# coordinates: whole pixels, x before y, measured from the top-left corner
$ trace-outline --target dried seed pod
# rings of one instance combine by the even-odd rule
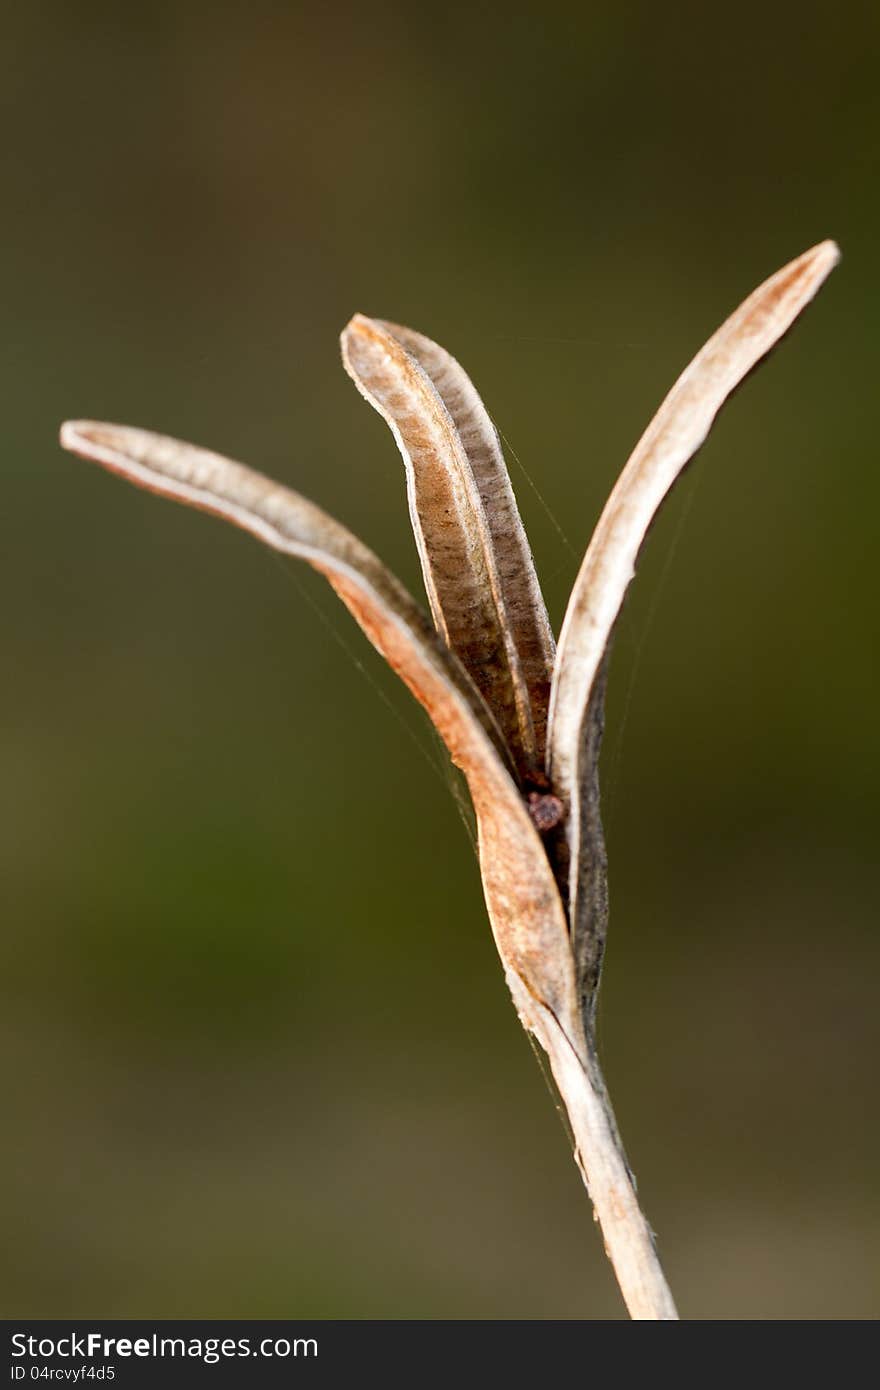
[[[360,388],[390,422],[407,464],[411,513],[439,638],[421,608],[367,547],[313,504],[241,465],[178,441],[119,426],[74,421],[62,427],[62,444],[140,485],[227,518],[277,550],[301,557],[324,574],[370,639],[425,707],[468,781],[477,814],[482,878],[493,931],[519,1017],[545,1049],[575,1136],[575,1152],[631,1316],[670,1320],[677,1316],[621,1144],[595,1052],[593,1012],[608,913],[597,771],[609,640],[650,521],[678,474],[705,438],[718,409],[735,386],[787,330],[838,259],[836,247],[827,241],[786,267],[753,294],[708,343],[673,388],[627,465],[601,517],[571,596],[553,677],[547,771],[540,765],[552,637],[495,434],[469,379],[441,348],[411,331],[357,317],[342,336],[346,363]]]
[[[456,360],[436,343],[408,328],[356,314],[341,335],[344,365],[360,391],[389,424],[405,462],[410,512],[432,614],[443,639],[462,661],[502,728],[521,779],[527,780],[543,767],[554,641],[528,543],[522,526],[497,433],[473,384]]]
[[[717,413],[733,390],[790,328],[840,258],[836,244],[827,240],[789,263],[754,291],[703,347],[672,388],[632,454],[610,496],[594,532],[572,592],[560,637],[552,688],[548,757],[549,780],[569,811],[565,827],[568,868],[569,915],[581,989],[588,1012],[592,1012],[607,924],[604,846],[598,808],[598,754],[602,720],[603,661],[640,549],[656,512],[678,476],[706,438]]]
[[[62,426],[61,444],[146,488],[226,518],[277,550],[300,557],[324,574],[368,637],[426,709],[456,763],[465,773],[477,814],[481,871],[493,929],[505,969],[572,1031],[571,1044],[579,1046],[579,1030],[566,919],[557,886],[539,836],[513,778],[493,718],[458,660],[443,646],[419,605],[384,565],[359,539],[310,501],[254,471],[214,453],[150,432],[109,424],[77,420]]]

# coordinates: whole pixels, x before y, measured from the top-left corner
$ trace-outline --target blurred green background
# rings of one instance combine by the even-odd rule
[[[362,534],[414,589],[420,581],[394,442],[340,370],[336,335],[355,309],[413,324],[453,349],[473,375],[508,442],[512,476],[557,626],[592,524],[630,448],[681,367],[737,301],[782,263],[826,235],[841,241],[844,262],[790,340],[738,395],[653,532],[615,644],[604,766],[613,917],[601,1011],[602,1051],[622,1130],[682,1313],[691,1317],[873,1317],[880,1307],[878,1156],[877,697],[878,36],[877,5],[555,4],[502,8],[68,3],[2,5],[4,479],[0,819],[2,894],[2,1309],[6,1316],[620,1317],[624,1313],[559,1122],[508,1000],[481,904],[476,864],[428,725],[317,578],[220,524],[141,494],[58,450],[57,424],[68,415],[107,418],[178,434],[248,461],[312,496]]]

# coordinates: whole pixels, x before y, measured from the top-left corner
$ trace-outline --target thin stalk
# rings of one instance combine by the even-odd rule
[[[522,983],[507,976],[523,1024],[533,1033],[547,1053],[557,1088],[566,1109],[575,1143],[574,1155],[602,1232],[606,1253],[611,1263],[630,1316],[636,1320],[678,1320],[678,1313],[655,1248],[653,1233],[640,1206],[633,1177],[624,1152],[607,1089],[597,1059],[594,1041],[581,1034],[573,1042],[554,1014],[525,992]]]

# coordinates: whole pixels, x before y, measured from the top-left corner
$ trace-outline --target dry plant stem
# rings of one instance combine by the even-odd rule
[[[371,640],[424,705],[468,781],[478,820],[480,865],[489,916],[510,989],[522,1022],[546,1052],[577,1143],[577,1155],[625,1301],[634,1318],[667,1318],[676,1316],[647,1224],[642,1216],[598,1067],[582,1031],[567,924],[552,869],[520,793],[499,751],[493,719],[456,659],[440,644],[415,601],[365,545],[311,502],[246,467],[211,452],[145,431],[105,423],[77,421],[62,426],[62,445],[145,488],[225,518],[277,550],[303,558],[326,576]]]
[[[204,450],[143,431],[92,422],[73,422],[63,426],[62,443],[146,488],[220,515],[249,531],[274,548],[304,558],[325,574],[373,642],[423,702],[468,780],[478,816],[480,860],[490,918],[511,989],[522,1020],[547,1053],[576,1138],[578,1158],[630,1311],[636,1317],[674,1317],[671,1297],[663,1279],[648,1227],[641,1215],[601,1078],[581,1031],[565,918],[550,866],[518,790],[499,755],[492,717],[453,656],[438,642],[415,602],[366,547],[313,504],[245,467]]]
[[[411,515],[435,624],[365,544],[306,498],[223,456],[145,431],[82,420],[62,426],[62,445],[148,489],[223,517],[276,549],[303,559],[324,574],[362,629],[426,709],[468,783],[477,818],[481,878],[493,934],[520,1019],[545,1050],[575,1138],[576,1154],[625,1302],[634,1319],[672,1320],[678,1317],[634,1185],[596,1056],[594,1018],[607,919],[606,870],[599,801],[598,763],[610,638],[648,528],[674,481],[702,443],[726,397],[786,332],[836,263],[837,247],[827,241],[798,258],[759,287],[713,336],[676,383],[626,465],[597,526],[571,596],[556,656],[540,589],[494,428],[469,378],[444,349],[409,329],[356,315],[343,334],[343,359],[361,391],[389,422],[404,456]]]
[[[575,1143],[575,1157],[602,1232],[605,1251],[611,1263],[630,1316],[637,1320],[677,1320],[678,1313],[656,1250],[653,1234],[641,1208],[592,1041],[586,1041],[582,1033],[574,1044],[556,1017],[536,1000],[523,996],[519,982],[508,975],[508,984],[523,1025],[539,1040],[549,1060],[553,1076],[567,1113]]]

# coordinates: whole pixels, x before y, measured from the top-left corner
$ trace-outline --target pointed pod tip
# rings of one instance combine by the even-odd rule
[[[792,283],[795,277],[801,283],[809,298],[818,289],[841,259],[841,253],[838,244],[832,239],[826,239],[805,252],[786,268],[779,272],[780,276],[787,278],[786,270],[793,272]]]
[[[363,395],[363,385],[360,379],[363,364],[356,365],[356,359],[365,352],[369,352],[378,346],[388,352],[389,346],[389,336],[381,321],[358,312],[353,315],[340,334],[340,343],[343,365],[356,382]]]
[[[188,447],[175,440],[135,427],[90,420],[71,420],[63,422],[59,434],[60,444],[64,449],[117,474],[121,475],[142,486],[162,491],[153,485],[154,476],[174,471],[168,468],[169,460]]]
[[[59,441],[62,447],[69,451],[91,458],[99,458],[102,451],[113,447],[122,448],[133,440],[140,432],[130,428],[107,423],[81,419],[62,422],[59,433]]]
[[[88,451],[89,445],[99,439],[102,428],[106,429],[95,422],[86,420],[69,420],[62,423],[59,433],[59,441],[62,447],[71,452],[82,453]]]
[[[824,240],[814,248],[817,253],[822,253],[830,257],[836,263],[840,258],[842,253],[838,244],[832,237]]]
[[[380,321],[373,318],[360,312],[356,312],[352,316],[342,331],[341,338],[344,340],[348,334],[359,332],[360,333],[375,331],[376,328]]]
[[[351,338],[356,336],[363,340],[377,343],[386,348],[392,345],[404,351],[409,355],[407,341],[402,340],[402,334],[406,339],[417,340],[427,343],[431,341],[393,321],[356,312],[340,334],[343,346]]]
[[[736,320],[741,328],[754,324],[756,314],[760,323],[768,313],[775,324],[772,347],[791,326],[806,306],[814,297],[840,259],[840,250],[833,240],[827,239],[802,253],[773,274],[753,292],[729,322]]]
[[[812,261],[816,269],[820,271],[823,275],[828,273],[837,265],[841,258],[840,246],[832,239],[826,239],[819,243],[805,254],[805,258]]]
[[[70,449],[72,447],[79,433],[80,427],[85,422],[68,420],[63,422],[60,427],[59,434],[59,441],[62,447]]]

